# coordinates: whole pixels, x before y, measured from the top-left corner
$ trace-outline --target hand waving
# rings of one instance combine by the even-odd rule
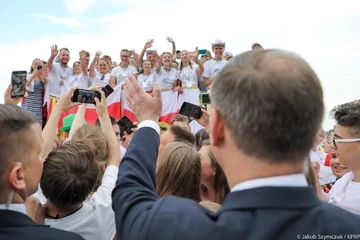
[[[167,36],[166,39],[167,41],[171,43],[175,43],[175,42],[172,37]]]
[[[198,47],[196,47],[194,52],[193,53],[193,54],[196,60],[197,59],[198,59],[199,52]]]
[[[102,52],[100,51],[96,51],[94,58],[97,62],[102,54]]]
[[[149,48],[153,46],[154,40],[153,39],[149,39],[144,46],[144,48],[148,49]]]
[[[137,80],[131,75],[125,81],[125,85],[124,90],[126,94],[126,99],[129,106],[135,114],[137,119],[141,122],[145,120],[152,120],[158,122],[161,115],[162,109],[162,104],[160,86],[157,82],[153,84],[153,93],[154,97],[147,94],[139,84]]]
[[[56,44],[52,46],[51,47],[51,55],[52,57],[56,57],[58,55],[59,51],[57,45]]]

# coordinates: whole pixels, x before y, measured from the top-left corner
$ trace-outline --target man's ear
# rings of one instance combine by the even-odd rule
[[[214,108],[212,108],[211,113],[211,128],[210,133],[211,137],[210,138],[212,142],[212,145],[216,147],[220,147],[222,145],[224,137],[224,132],[225,128],[223,120],[219,114],[218,110],[217,110]]]
[[[10,170],[8,180],[9,180],[9,184],[14,191],[21,191],[25,189],[26,187],[24,173],[24,171],[22,163],[13,163],[13,165]]]

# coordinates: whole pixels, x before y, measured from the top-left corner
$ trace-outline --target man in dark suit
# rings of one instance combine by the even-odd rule
[[[320,201],[312,187],[308,187],[304,172],[305,161],[322,121],[324,110],[322,88],[316,75],[308,64],[293,53],[276,50],[246,52],[234,58],[220,73],[214,83],[211,94],[212,105],[210,133],[212,151],[226,175],[231,192],[225,200],[220,210],[213,216],[193,201],[174,197],[161,198],[156,195],[155,188],[156,155],[159,142],[159,130],[157,122],[161,113],[161,97],[158,83],[154,84],[154,99],[144,92],[133,77],[126,81],[125,89],[129,105],[134,111],[140,123],[137,131],[120,166],[117,184],[113,192],[113,206],[116,217],[118,239],[192,239],[197,240],[206,239],[344,239],[360,233],[360,217],[337,207]]]
[[[0,183],[0,239],[12,240],[13,239],[62,239],[79,240],[83,238],[76,234],[56,229],[49,228],[49,226],[39,225],[26,215],[26,208],[24,204],[25,200],[32,194],[37,191],[43,167],[43,160],[42,155],[43,147],[43,141],[41,128],[35,116],[29,113],[25,112],[19,107],[15,105],[18,101],[10,98],[10,93],[11,87],[9,87],[5,94],[5,104],[0,104],[0,174],[1,178]],[[45,212],[40,211],[32,214],[33,219],[44,219]],[[42,217],[36,215],[42,213]]]

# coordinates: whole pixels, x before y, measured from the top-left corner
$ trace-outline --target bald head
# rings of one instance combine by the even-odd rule
[[[278,161],[285,159],[303,159],[308,153],[321,123],[324,109],[322,88],[316,74],[306,62],[293,53],[277,50],[266,50],[262,51],[249,51],[235,57],[219,74],[212,88],[212,104],[224,121],[232,133],[233,139],[236,145],[247,154]]]

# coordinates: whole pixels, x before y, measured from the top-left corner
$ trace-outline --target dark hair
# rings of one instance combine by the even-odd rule
[[[112,116],[109,116],[111,123],[111,125],[117,125],[117,121],[118,122],[116,118]],[[98,118],[95,122],[95,125],[101,127],[101,125],[99,120]]]
[[[64,50],[69,52],[70,55],[70,52],[68,48],[61,48],[59,51],[59,55],[62,53],[60,52]]]
[[[24,110],[18,106],[5,104],[0,104],[0,176],[4,177],[6,175],[5,171],[12,162],[22,162],[26,164],[29,155],[29,151],[33,148],[32,143],[33,139],[31,139],[34,135],[28,133],[29,128],[32,124],[39,123],[34,115]],[[4,187],[3,182],[4,181],[0,181],[0,196],[2,195],[2,191]]]
[[[193,133],[178,126],[170,126],[169,130],[175,137],[175,141],[178,142],[183,142],[192,144],[195,146],[196,139]]]
[[[350,128],[350,132],[353,137],[360,137],[360,101],[358,100],[339,105],[332,109],[330,115],[333,119],[334,118],[338,125],[339,125]]]
[[[51,152],[44,163],[43,173],[40,181],[40,185],[44,195],[48,200],[58,208],[65,210],[68,210],[81,203],[86,200],[86,199],[94,187],[97,180],[98,179],[99,169],[95,156],[96,156],[96,147],[94,143],[86,139],[82,139],[81,141],[75,141],[71,140],[62,145]]]
[[[230,192],[230,191],[227,180],[225,174],[220,166],[212,152],[210,145],[210,140],[206,140],[204,141],[203,142],[203,146],[209,146],[209,154],[208,152],[211,162],[211,167],[215,170],[215,174],[213,182],[213,187],[215,194],[215,201],[220,204],[222,204],[226,197]]]
[[[213,110],[217,111],[230,131],[237,147],[247,155],[273,162],[296,161],[302,161],[309,153],[321,124],[324,112],[323,93],[320,82],[315,73],[307,63],[299,57],[292,53],[279,50],[265,50],[263,51],[249,51],[235,57],[222,70],[214,81],[212,91],[212,104]]]
[[[197,132],[196,132],[195,136],[196,140],[196,145],[198,150],[203,146],[203,142],[208,139],[209,139],[209,136],[206,130],[207,129],[201,129]]]

